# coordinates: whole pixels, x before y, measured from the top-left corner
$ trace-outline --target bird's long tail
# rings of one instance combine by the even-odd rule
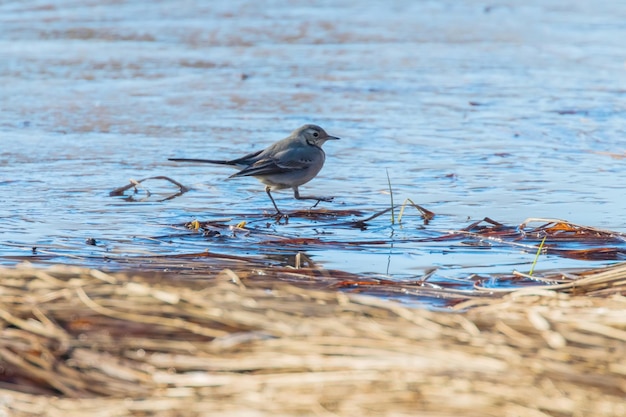
[[[217,160],[199,159],[177,158],[168,158],[169,161],[186,162],[203,163],[207,163],[225,165],[234,165],[232,161],[222,160]]]

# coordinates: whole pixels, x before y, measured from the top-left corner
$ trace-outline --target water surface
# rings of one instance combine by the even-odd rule
[[[626,3],[607,1],[505,1],[492,6],[478,1],[371,2],[245,1],[76,2],[68,1],[4,2],[0,7],[0,263],[10,266],[26,260],[39,264],[73,263],[101,268],[125,268],[133,257],[190,253],[206,251],[268,260],[268,264],[288,265],[297,251],[307,254],[318,266],[367,276],[405,280],[416,279],[435,267],[434,281],[467,280],[474,274],[490,275],[528,269],[534,257],[532,250],[506,245],[432,240],[487,216],[510,226],[530,217],[560,218],[581,224],[624,232],[625,197],[622,188],[626,146]],[[364,218],[389,206],[388,173],[396,205],[409,198],[438,215],[426,225],[414,209],[406,209],[402,225],[392,224],[388,214],[375,219],[364,230],[335,224],[337,219],[292,219],[287,226],[262,216],[273,209],[261,185],[253,179],[225,180],[232,172],[228,167],[188,165],[166,161],[168,157],[232,158],[266,146],[304,123],[316,123],[343,140],[326,144],[327,162],[319,177],[301,188],[303,194],[334,195],[336,200],[321,207],[336,210],[360,210]],[[192,189],[180,197],[161,202],[177,188],[160,180],[145,183],[152,195],[141,203],[108,194],[134,177],[169,176]],[[180,225],[193,220],[222,220],[226,228],[245,220],[253,231],[248,237],[224,229],[218,238],[185,231]],[[544,270],[605,265],[617,260],[584,261],[545,255],[538,264]],[[345,244],[295,245],[267,244],[267,235],[319,239],[323,242],[363,242],[348,248]],[[294,200],[288,192],[277,193],[277,203],[287,211],[308,209],[308,203]],[[96,239],[96,247],[85,243],[87,238]]]

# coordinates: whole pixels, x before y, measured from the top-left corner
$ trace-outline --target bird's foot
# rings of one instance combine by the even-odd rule
[[[285,225],[286,224],[287,224],[289,219],[289,215],[282,212],[278,211],[274,216],[275,219],[277,224],[280,224],[283,220]]]
[[[334,197],[315,197],[314,199],[318,200],[316,202],[311,208],[312,209],[318,206],[320,202],[332,202],[334,199]]]

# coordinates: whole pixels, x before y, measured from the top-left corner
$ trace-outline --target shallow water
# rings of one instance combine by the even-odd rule
[[[443,282],[529,269],[534,251],[506,245],[431,240],[485,217],[513,226],[530,217],[563,218],[572,222],[624,232],[625,197],[622,188],[626,146],[626,3],[607,1],[509,1],[492,6],[476,1],[444,1],[368,3],[347,1],[330,2],[278,1],[260,3],[247,1],[182,2],[46,1],[0,3],[0,263],[11,265],[27,260],[37,264],[74,263],[103,268],[123,268],[132,257],[179,254],[205,251],[264,259],[282,266],[291,263],[296,252],[306,253],[319,266],[377,278],[416,279],[435,267],[434,281]],[[306,122],[316,123],[343,140],[326,144],[327,162],[319,177],[301,188],[303,194],[336,196],[334,203],[322,203],[322,208],[360,210],[364,218],[389,206],[387,171],[397,205],[407,197],[437,214],[426,226],[413,208],[406,208],[402,225],[392,224],[388,214],[371,221],[365,230],[335,225],[337,219],[292,219],[288,225],[277,225],[262,215],[272,209],[261,184],[253,179],[224,180],[233,172],[226,167],[168,162],[167,157],[234,157],[264,147]],[[133,179],[165,175],[193,188],[182,196],[161,202],[177,188],[163,181],[145,182],[152,195],[141,203],[109,196],[109,192]],[[230,227],[246,219],[253,232],[248,237],[223,230],[217,239],[186,231],[181,225],[192,220],[224,220]],[[594,267],[616,260],[584,261],[549,255],[539,259],[538,269]],[[267,244],[266,235],[322,239],[319,245]],[[309,203],[294,200],[288,191],[277,193],[277,203],[287,211],[307,209]],[[87,238],[96,238],[96,246],[84,244]]]

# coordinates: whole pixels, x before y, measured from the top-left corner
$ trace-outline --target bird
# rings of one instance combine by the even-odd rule
[[[265,190],[272,202],[278,216],[284,216],[272,196],[271,191],[291,188],[294,193],[294,198],[300,200],[317,200],[316,206],[320,201],[332,201],[333,198],[300,195],[298,187],[310,181],[317,176],[325,163],[325,153],[321,146],[327,141],[341,139],[330,135],[322,127],[312,124],[305,124],[292,132],[289,136],[277,142],[262,150],[250,153],[242,157],[230,160],[221,160],[178,158],[168,158],[169,161],[207,163],[233,166],[241,170],[227,178],[245,177],[249,176],[256,177],[261,183],[265,184]]]

